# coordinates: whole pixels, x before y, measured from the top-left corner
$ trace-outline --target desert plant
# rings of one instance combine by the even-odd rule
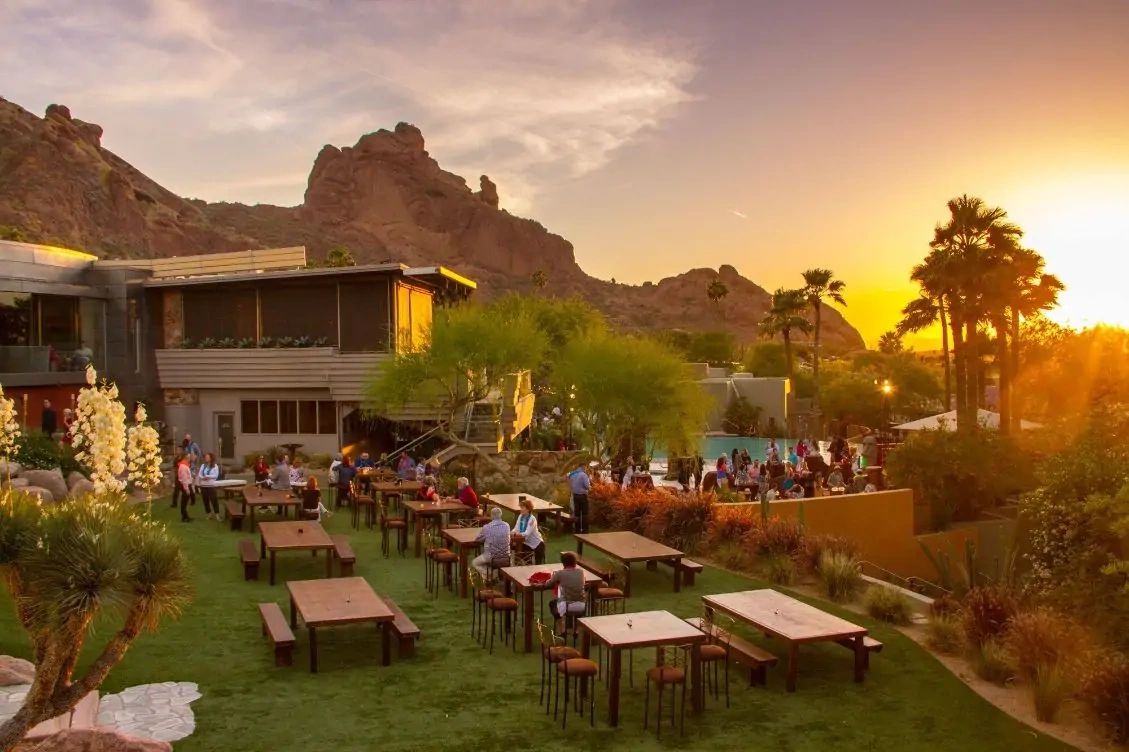
[[[242,349],[254,348],[257,344],[253,338],[245,337],[237,340],[235,344],[235,347]]]
[[[89,364],[86,369],[86,386],[80,390],[77,401],[74,422],[71,429],[72,442],[76,451],[75,459],[90,469],[90,478],[97,493],[123,491],[126,484],[122,477],[127,472],[125,410],[118,398],[117,384],[104,380],[98,384],[97,371]]]
[[[188,337],[184,337],[180,343],[180,349],[195,349],[196,345],[194,341]]]
[[[868,614],[873,617],[892,624],[904,625],[910,623],[911,613],[911,607],[909,602],[903,594],[893,588],[880,585],[871,585],[864,594],[864,604]]]
[[[277,338],[267,336],[263,336],[258,340],[257,345],[260,348],[272,348],[278,346],[278,342]]]
[[[766,557],[779,555],[794,556],[798,555],[803,548],[804,534],[798,522],[777,517],[771,517],[766,522],[751,529],[747,535],[747,540],[751,548],[760,555]]]
[[[850,600],[856,593],[862,582],[859,572],[858,562],[856,558],[841,553],[825,552],[820,559],[819,576],[829,597],[834,601],[843,602]]]
[[[235,348],[237,344],[235,339],[229,337],[225,337],[217,341],[215,345],[217,348],[228,349]]]
[[[996,640],[1003,637],[1011,621],[1017,613],[1017,603],[1011,593],[994,586],[985,586],[971,589],[964,600],[962,613],[965,635],[971,646],[975,648],[989,640]]]
[[[661,490],[647,493],[651,500],[646,514],[643,520],[644,535],[686,552],[693,552],[698,549],[703,539],[716,500],[712,494],[700,494],[684,497],[676,497]]]
[[[306,336],[300,336],[293,339],[292,346],[302,348],[309,347],[313,346],[313,341],[310,337]]]
[[[666,494],[660,491],[649,491],[640,489],[628,488],[618,495],[611,507],[609,525],[616,530],[629,531],[644,533],[644,519],[652,503],[663,503],[662,499],[655,498],[655,494]]]
[[[754,511],[748,506],[733,507],[718,506],[713,509],[713,514],[706,532],[706,546],[711,551],[723,545],[742,545],[750,531],[761,522],[759,511]]]
[[[934,617],[946,617],[951,619],[955,619],[959,618],[961,607],[960,601],[948,594],[943,594],[933,599],[930,608],[930,614]]]
[[[817,574],[822,556],[825,551],[842,554],[855,558],[859,557],[859,549],[855,542],[845,537],[826,534],[805,536],[801,558],[806,571]]]
[[[1056,662],[1037,666],[1031,687],[1036,715],[1037,719],[1042,722],[1053,723],[1063,702],[1072,692],[1071,674],[1063,664]]]
[[[711,559],[726,568],[738,571],[750,571],[753,566],[753,558],[747,548],[739,542],[728,541],[709,547],[709,555]]]
[[[199,349],[213,349],[217,347],[218,341],[214,338],[208,337],[200,339],[196,346]]]
[[[1123,656],[1117,655],[1105,660],[1094,663],[1082,682],[1081,697],[1106,727],[1113,741],[1120,743],[1129,742],[1129,659]]]
[[[314,339],[312,343],[312,347],[325,347],[329,345],[329,340],[325,337],[319,337]]]
[[[795,579],[796,573],[795,559],[791,555],[781,554],[773,554],[764,558],[763,569],[765,577],[774,584],[781,585],[791,585]]]
[[[592,481],[589,493],[589,522],[590,526],[603,528],[611,526],[612,508],[615,500],[620,494],[620,488],[617,484],[600,481]]]
[[[944,616],[933,616],[926,627],[926,645],[939,653],[950,654],[959,653],[965,645],[962,625],[958,620]]]
[[[29,469],[47,469],[60,468],[65,476],[73,471],[83,471],[81,465],[75,458],[74,450],[66,445],[62,445],[38,431],[21,432],[17,437],[15,454],[20,465]]]
[[[1037,610],[1018,614],[1013,617],[1009,624],[1005,641],[1019,676],[1026,681],[1033,682],[1041,668],[1052,666],[1061,666],[1065,669],[1075,671],[1080,668],[1088,657],[1094,640],[1085,627],[1069,618],[1049,610]]]
[[[1014,677],[1014,671],[1008,650],[997,639],[989,638],[984,640],[978,645],[969,646],[972,652],[971,660],[975,674],[982,679],[1001,686],[1006,684]]]

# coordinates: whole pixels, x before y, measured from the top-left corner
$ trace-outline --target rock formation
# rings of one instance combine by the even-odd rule
[[[544,271],[552,295],[580,295],[597,305],[617,324],[631,328],[727,329],[746,342],[756,339],[756,325],[767,308],[768,292],[732,269],[696,269],[658,282],[635,286],[604,282],[586,275],[576,262],[572,244],[532,220],[517,217],[499,207],[497,186],[484,174],[474,192],[462,177],[443,170],[427,151],[420,129],[405,123],[362,136],[353,147],[323,146],[313,165],[302,205],[295,207],[202,202],[176,196],[100,145],[102,128],[73,118],[66,106],[51,105],[42,119],[0,98],[0,226],[18,227],[27,240],[87,250],[108,257],[156,257],[304,244],[312,257],[322,257],[333,246],[346,245],[360,264],[392,260],[413,264],[444,264],[476,280],[485,298],[512,290],[531,292],[533,272]],[[824,311],[824,340],[831,348],[862,348],[862,338],[834,308]],[[706,286],[719,275],[730,291],[719,310],[706,299]]]

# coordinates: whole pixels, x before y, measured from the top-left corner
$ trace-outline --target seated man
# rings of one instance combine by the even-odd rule
[[[477,572],[485,579],[488,575],[490,566],[497,568],[509,566],[510,556],[511,530],[509,526],[502,518],[502,509],[495,507],[490,511],[491,521],[481,528],[475,539],[484,543],[483,552],[473,560],[472,564]]]
[[[556,634],[563,634],[565,615],[584,616],[586,603],[583,571],[577,565],[576,553],[565,551],[559,555],[563,568],[554,572],[547,585],[554,590],[556,597],[550,601],[550,610],[556,620]]]
[[[370,454],[367,452],[362,452],[355,464],[356,469],[374,468],[375,464],[371,458]]]
[[[396,470],[398,477],[402,480],[411,480],[416,478],[416,463],[406,452],[402,452],[398,461]]]
[[[843,474],[841,469],[838,465],[834,465],[826,481],[827,488],[842,488],[845,486]]]
[[[456,497],[459,502],[473,509],[477,509],[479,502],[477,495],[473,488],[470,486],[469,479],[465,477],[459,477],[457,480],[457,488]]]
[[[278,490],[291,491],[291,469],[286,455],[283,455],[276,466],[272,470],[269,480],[269,484],[271,488]]]

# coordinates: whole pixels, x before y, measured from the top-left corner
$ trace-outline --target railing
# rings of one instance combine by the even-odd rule
[[[869,561],[859,561],[859,569],[860,573],[897,585],[907,590],[921,594],[932,598],[936,598],[947,595],[952,595],[950,591],[937,584],[916,576],[904,577],[881,567]]]

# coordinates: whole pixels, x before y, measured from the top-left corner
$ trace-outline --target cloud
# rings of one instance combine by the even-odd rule
[[[748,220],[748,215],[743,212],[733,208],[727,210],[733,215],[743,220]]]
[[[331,6],[307,0],[133,0],[125,4],[89,4],[74,0],[19,1],[12,24],[34,30],[11,40],[15,47],[1,57],[26,91],[51,91],[52,101],[65,101],[79,117],[101,122],[111,140],[120,120],[126,130],[155,133],[184,153],[162,159],[200,162],[223,152],[224,181],[192,178],[194,168],[170,167],[188,177],[185,189],[214,200],[280,200],[280,191],[256,194],[256,178],[307,169],[321,143],[351,144],[363,133],[406,119],[422,128],[431,153],[447,168],[465,175],[472,184],[485,172],[498,183],[506,207],[525,212],[542,188],[604,168],[619,150],[665,124],[691,96],[689,88],[696,73],[695,50],[684,40],[642,32],[626,6],[613,2],[519,0],[340,2]],[[124,157],[147,152],[144,144],[114,142]],[[204,193],[204,185],[243,185],[231,195]],[[290,202],[300,201],[301,189],[291,189]]]

